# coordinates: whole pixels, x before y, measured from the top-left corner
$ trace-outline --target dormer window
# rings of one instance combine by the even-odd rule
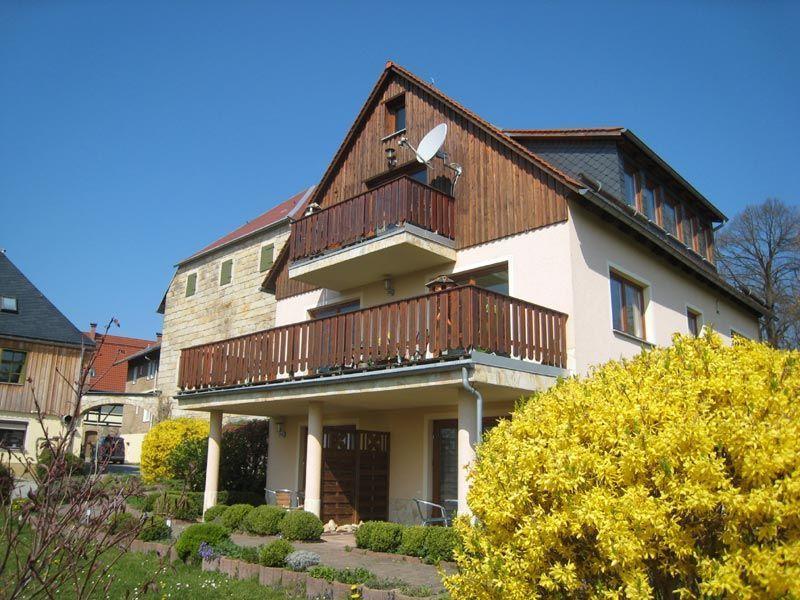
[[[385,135],[391,135],[406,129],[406,114],[405,95],[401,94],[386,102],[386,126]]]
[[[642,211],[651,221],[655,221],[655,189],[648,184],[642,186],[641,202],[642,206]]]
[[[0,311],[8,313],[18,313],[18,307],[17,298],[13,297],[5,296],[0,296]]]
[[[693,250],[695,249],[694,241],[695,233],[695,228],[694,217],[687,210],[683,210],[682,227],[682,235],[684,244],[689,248]]]
[[[628,205],[636,209],[636,176],[632,170],[626,168],[623,169],[624,187],[625,200]]]
[[[677,237],[677,206],[668,198],[663,198],[663,201],[661,205],[661,226],[673,236]]]

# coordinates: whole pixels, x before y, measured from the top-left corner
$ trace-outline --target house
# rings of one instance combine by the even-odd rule
[[[318,184],[179,264],[163,303],[164,333],[159,386],[175,399],[175,411],[209,415],[210,427],[205,507],[215,504],[222,415],[270,416],[269,488],[296,491],[306,509],[338,524],[374,519],[414,522],[414,498],[431,499],[469,515],[466,474],[481,432],[511,413],[515,400],[551,386],[561,377],[587,373],[592,365],[642,352],[642,348],[669,344],[674,333],[696,333],[711,326],[727,339],[735,334],[757,338],[764,305],[721,280],[714,263],[714,230],[726,217],[630,131],[620,128],[570,130],[498,129],[407,70],[389,62]],[[414,150],[426,133],[442,123],[448,127],[443,147],[427,164],[418,161]]]
[[[160,394],[156,387],[160,350],[160,333],[157,340],[150,340],[120,336],[97,332],[95,323],[90,323],[90,331],[84,334],[96,343],[96,351],[89,379],[90,388],[82,398],[81,434],[82,438],[81,455],[87,460],[93,460],[98,441],[107,436],[122,436],[125,446],[125,462],[130,463],[140,463],[142,441],[157,417],[160,403]]]
[[[76,399],[71,386],[80,376],[82,362],[94,346],[34,285],[11,261],[5,252],[0,252],[0,458],[18,473],[24,469],[23,462],[37,458],[46,431],[52,437],[59,437],[65,430],[62,418],[72,414]],[[37,401],[43,416],[41,423],[37,418]]]

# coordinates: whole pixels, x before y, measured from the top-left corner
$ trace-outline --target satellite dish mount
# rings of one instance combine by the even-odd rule
[[[444,166],[454,171],[455,175],[452,186],[451,192],[454,192],[456,184],[463,171],[461,164],[450,162],[447,152],[441,150],[447,134],[447,125],[443,123],[436,126],[425,135],[420,142],[417,148],[413,147],[406,137],[399,138],[399,145],[409,147],[415,154],[417,161],[431,167],[430,161],[434,158],[440,158],[443,162]]]

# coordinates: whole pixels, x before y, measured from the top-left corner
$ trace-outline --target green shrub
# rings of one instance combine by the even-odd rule
[[[356,542],[358,547],[378,552],[395,552],[401,544],[404,526],[398,524],[380,521],[368,521],[360,526],[356,532]]]
[[[194,521],[200,518],[202,514],[202,495],[198,494],[190,493],[164,492],[156,496],[153,509],[157,514],[164,515],[177,519],[189,521]]]
[[[185,484],[188,489],[196,492],[204,489],[208,442],[208,438],[189,437],[184,439],[171,450],[167,458],[168,467],[173,476]]]
[[[200,544],[204,542],[212,546],[218,545],[225,540],[229,540],[229,530],[224,526],[214,523],[198,523],[189,526],[182,532],[177,541],[175,547],[179,557],[184,561],[189,561],[197,564],[200,560],[198,553]]]
[[[0,463],[0,505],[7,505],[11,500],[12,493],[14,488],[14,475],[12,470],[6,465]]]
[[[158,492],[152,492],[145,495],[143,504],[142,505],[142,510],[145,512],[153,512],[155,509],[155,505],[157,500],[161,494]]]
[[[417,557],[425,557],[425,544],[427,532],[433,528],[421,526],[404,527],[402,534],[400,546],[397,551],[400,554]]]
[[[228,509],[229,507],[223,504],[218,504],[211,507],[205,511],[204,516],[204,522],[213,522],[220,518]]]
[[[285,509],[272,505],[263,505],[255,508],[247,514],[243,522],[243,527],[247,532],[257,535],[274,535],[278,533],[280,529],[280,525],[287,513]]]
[[[145,541],[155,541],[169,539],[171,536],[171,529],[163,518],[156,515],[148,516],[136,538]]]
[[[58,465],[53,469],[53,475],[57,478],[82,474],[84,467],[84,463],[83,459],[69,452],[63,454],[62,458]],[[52,451],[48,448],[44,448],[39,453],[36,468],[36,475],[40,481],[44,479],[53,464],[54,458]]]
[[[125,512],[119,512],[111,515],[108,520],[107,523],[108,530],[110,534],[117,534],[133,530],[136,526],[138,521],[132,514]]]
[[[256,547],[242,546],[235,543],[229,539],[227,539],[211,546],[216,554],[243,561],[254,564],[259,564],[260,549]]]
[[[246,496],[234,496],[226,504],[244,503],[259,505],[264,503],[263,487],[266,476],[268,441],[268,421],[263,419],[256,419],[243,422],[231,423],[222,428],[221,453],[224,458],[220,466],[220,487],[232,494],[237,493],[255,494],[255,498]]]
[[[269,567],[283,567],[286,563],[286,557],[295,550],[288,541],[282,539],[278,539],[269,544],[262,546],[260,550],[260,564]]]
[[[282,520],[280,527],[280,532],[284,538],[291,541],[300,540],[315,540],[319,539],[323,531],[324,527],[321,521],[317,516],[310,512],[297,510],[298,511],[289,511]]]
[[[232,530],[240,530],[244,520],[253,509],[252,505],[244,504],[236,504],[228,507],[228,508],[220,517],[220,521],[223,525]]]
[[[338,569],[329,566],[317,565],[308,569],[308,575],[318,579],[323,579],[329,582],[335,581],[346,584],[355,585],[361,585],[376,579],[374,574],[363,567]]]
[[[442,560],[449,561],[454,560],[454,552],[459,543],[459,539],[457,531],[450,527],[427,527],[424,544],[425,546],[424,557],[427,561],[434,562],[438,562]]]
[[[249,504],[255,506],[259,506],[265,504],[265,499],[263,491],[261,493],[250,491],[222,491],[218,492],[218,503],[221,504],[231,505],[238,504]]]
[[[146,496],[142,495],[138,495],[136,496],[129,496],[126,500],[127,504],[132,507],[140,511],[145,511]]]

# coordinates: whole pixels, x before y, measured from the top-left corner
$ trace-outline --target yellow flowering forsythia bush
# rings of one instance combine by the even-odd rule
[[[207,421],[193,418],[177,418],[160,422],[147,433],[142,443],[141,460],[141,468],[142,480],[146,483],[152,483],[162,479],[167,479],[174,476],[168,465],[168,458],[173,449],[185,439],[194,438],[207,438],[209,434],[209,425]]]
[[[517,408],[511,420],[501,422],[481,445],[469,501],[479,524],[457,523],[464,545],[456,557],[461,571],[445,580],[453,599],[610,598],[800,598],[800,352],[779,351],[745,339],[728,348],[714,333],[700,339],[676,336],[673,347],[645,352],[631,361],[606,363],[586,379],[568,379]]]

